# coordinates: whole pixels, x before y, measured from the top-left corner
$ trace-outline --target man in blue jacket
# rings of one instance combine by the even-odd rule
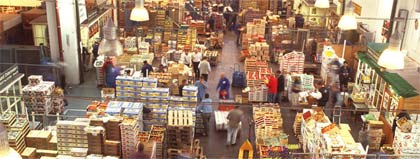
[[[226,78],[224,73],[222,73],[219,80],[217,87],[217,89],[219,92],[219,98],[222,99],[229,99],[229,92],[230,86],[230,82],[228,78]]]

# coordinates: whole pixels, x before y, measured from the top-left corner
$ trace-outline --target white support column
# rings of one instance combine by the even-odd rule
[[[79,25],[77,22],[78,15],[76,15],[76,5],[74,0],[58,0],[57,7],[58,5],[58,16],[59,16],[61,40],[63,52],[64,63],[66,64],[65,71],[66,82],[69,84],[74,85],[80,84],[80,69],[78,51],[78,47],[79,43],[77,35],[78,37],[79,32],[77,32],[77,28]]]
[[[55,62],[59,61],[60,57],[60,51],[58,37],[58,31],[57,27],[58,27],[57,23],[56,6],[56,0],[47,0],[46,3],[47,18],[48,24],[49,46],[51,55],[51,59],[54,63]]]

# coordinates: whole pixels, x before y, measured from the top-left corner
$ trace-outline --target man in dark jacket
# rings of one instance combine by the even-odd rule
[[[343,66],[340,67],[339,72],[340,89],[340,91],[342,91],[346,90],[348,83],[350,80],[350,74],[352,71],[350,67],[348,65],[347,61],[344,61]]]
[[[277,88],[278,86],[277,91],[277,97],[278,103],[281,103],[282,98],[285,86],[284,80],[285,82],[284,76],[280,70],[278,71],[277,72],[277,82],[278,80],[277,84],[278,82]]]
[[[323,96],[319,99],[318,99],[317,103],[318,101],[318,106],[321,107],[327,106],[325,105],[327,104],[329,97],[329,90],[326,86],[325,88],[325,84],[322,82],[319,83],[320,86],[319,91],[322,95]]]
[[[147,61],[145,61],[143,62],[143,66],[141,70],[141,71],[143,75],[143,77],[145,77],[151,72],[153,72],[153,68],[150,64],[149,65]]]

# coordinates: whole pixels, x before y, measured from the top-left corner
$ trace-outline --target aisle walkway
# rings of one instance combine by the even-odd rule
[[[204,152],[208,158],[237,158],[239,148],[244,141],[248,138],[249,128],[249,118],[251,115],[251,107],[245,107],[241,109],[246,113],[246,117],[242,122],[242,128],[241,133],[238,134],[237,144],[234,146],[226,146],[226,131],[216,131],[215,128],[214,113],[210,121],[210,128],[208,136],[202,137],[198,137],[200,140],[204,148]],[[214,102],[218,101],[218,92],[216,91],[216,87],[221,73],[225,73],[226,77],[228,77],[231,81],[232,77],[233,69],[235,63],[239,63],[242,67],[243,64],[239,61],[240,54],[238,49],[235,43],[236,37],[233,32],[228,32],[224,37],[224,45],[220,59],[220,63],[215,67],[211,68],[213,69],[209,76],[209,85],[208,92],[213,100]],[[241,90],[238,88],[232,88],[231,94],[231,98],[234,99],[234,95],[240,93]],[[214,104],[213,108],[215,111],[218,107],[218,105]]]

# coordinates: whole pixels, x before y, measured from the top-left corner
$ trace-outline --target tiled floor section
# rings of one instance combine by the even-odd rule
[[[237,145],[233,146],[225,146],[226,138],[226,131],[216,131],[214,125],[214,116],[211,118],[210,131],[207,137],[198,136],[204,148],[204,152],[208,158],[237,158],[239,147],[249,136],[250,127],[249,123],[252,111],[251,106],[242,106],[242,110],[246,113],[246,118],[242,121],[243,125],[237,141]],[[239,62],[240,53],[235,44],[236,37],[232,32],[228,32],[225,37],[224,42],[224,47],[220,59],[220,64],[214,67],[209,77],[209,85],[208,92],[213,100],[213,101],[217,101],[218,95],[216,88],[220,73],[225,73],[228,78],[232,79],[233,65],[238,62],[243,69],[243,63]],[[85,83],[68,89],[67,99],[70,105],[65,108],[67,109],[66,114],[72,116],[84,116],[84,110],[87,104],[88,104],[95,99],[99,100],[100,95],[100,91],[96,86],[96,80],[95,73],[92,71],[85,76]],[[294,143],[299,143],[293,133],[293,128],[292,128],[296,112],[296,110],[292,110],[288,103],[281,104],[281,109],[283,120],[283,125],[285,133],[289,134],[289,143],[293,144]],[[354,136],[357,141],[357,135],[360,128],[360,120],[355,121],[354,117],[348,112],[344,112],[342,120],[343,123],[349,123],[352,129],[353,138]],[[240,93],[241,90],[237,88],[232,88],[231,97],[234,97],[234,94]],[[250,141],[254,141],[253,132],[252,130]],[[214,105],[214,109],[217,109],[218,105]]]

